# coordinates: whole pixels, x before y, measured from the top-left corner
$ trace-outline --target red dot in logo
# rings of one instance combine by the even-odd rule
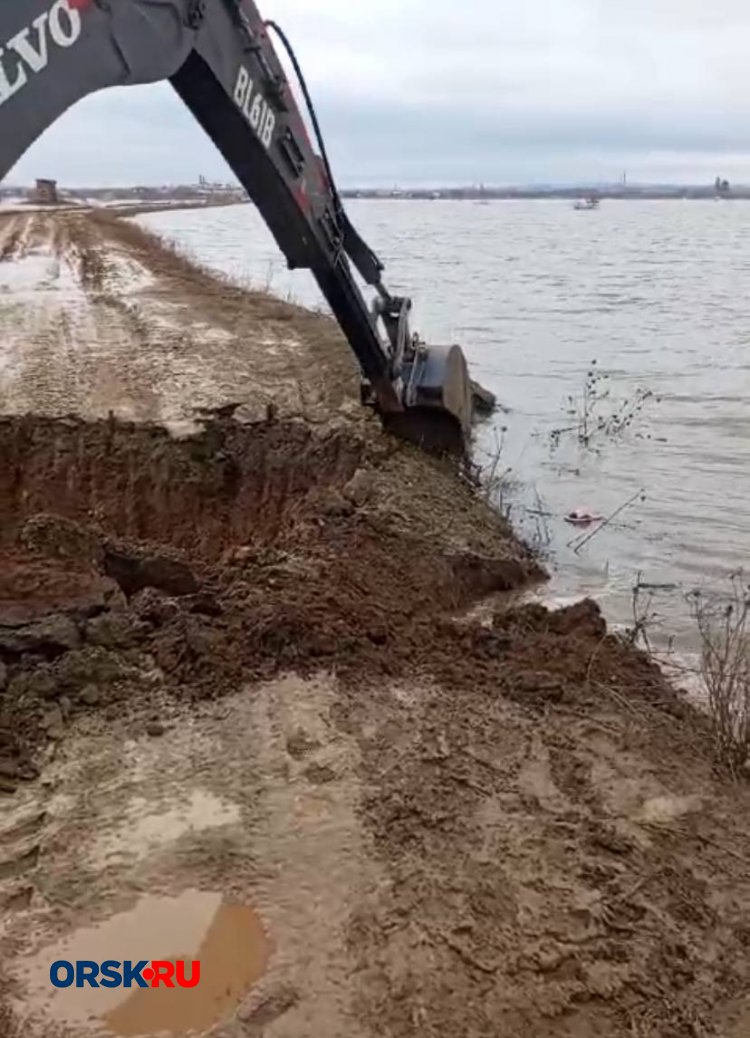
[[[145,980],[150,981],[154,979],[156,975],[155,969],[149,967],[142,970],[142,975]]]

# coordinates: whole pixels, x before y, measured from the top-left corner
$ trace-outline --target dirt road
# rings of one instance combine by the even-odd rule
[[[713,772],[708,728],[647,661],[610,635],[592,602],[554,613],[485,599],[541,575],[522,545],[455,472],[386,437],[354,407],[350,358],[327,320],[211,280],[128,224],[77,215],[5,224],[0,299],[0,379],[6,416],[0,419],[0,929],[0,1035],[21,1038],[199,1034],[216,1038],[521,1038],[744,1038],[749,1033],[750,793]],[[201,960],[201,983],[195,989],[52,987],[52,962],[183,960]],[[236,403],[239,421],[220,413],[194,431],[196,407]]]
[[[309,421],[328,422],[347,395],[354,397],[354,365],[327,320],[235,289],[204,274],[158,244],[137,227],[103,212],[0,213],[0,409],[5,413],[73,414],[105,418],[110,411],[127,420],[161,422],[178,432],[193,427],[196,410],[241,401],[243,418],[259,417],[271,401],[289,415],[302,415]]]

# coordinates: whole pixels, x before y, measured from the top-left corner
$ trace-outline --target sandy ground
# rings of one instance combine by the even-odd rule
[[[476,604],[540,575],[510,531],[453,471],[384,436],[355,406],[352,364],[327,320],[211,279],[137,230],[106,216],[11,214],[0,226],[0,393],[0,857],[2,1037],[75,1038],[192,1033],[217,1038],[495,1038],[745,1038],[750,1032],[750,794],[714,772],[708,728],[649,662],[611,637],[593,603],[551,613],[537,605]],[[203,980],[192,990],[52,989],[48,969],[54,960],[201,959]],[[197,409],[237,403],[235,421],[225,413],[196,426]]]

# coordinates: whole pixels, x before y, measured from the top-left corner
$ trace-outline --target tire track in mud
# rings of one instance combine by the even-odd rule
[[[4,227],[0,225],[0,262],[9,261],[13,259],[17,251],[20,240],[23,221],[23,217],[14,217],[7,221]]]
[[[0,348],[6,356],[0,390],[3,411],[10,413],[32,412],[51,415],[92,412],[103,416],[113,410],[132,420],[159,419],[158,399],[150,387],[155,380],[138,359],[155,351],[148,324],[136,307],[117,295],[117,280],[107,259],[105,245],[83,215],[62,219],[56,214],[20,214],[0,225],[0,250],[8,265],[1,273],[4,282],[0,302]]]
[[[68,413],[88,393],[87,375],[90,368],[82,354],[86,339],[94,339],[90,328],[85,336],[80,335],[80,313],[84,298],[79,269],[78,252],[56,221],[34,214],[17,218],[5,236],[6,267],[0,271],[4,290],[0,303],[0,339],[6,359],[4,377],[1,384],[3,410],[7,412],[39,411],[43,413]]]
[[[11,262],[22,260],[35,249],[45,245],[50,239],[52,227],[42,228],[39,213],[34,212],[27,214],[16,214],[3,221],[0,217],[0,261]],[[44,234],[40,233],[41,228],[45,230]]]
[[[4,813],[0,822],[0,908],[6,912],[24,911],[30,904],[35,888],[34,878],[39,859],[41,840],[47,820],[47,811],[32,799],[8,813]]]

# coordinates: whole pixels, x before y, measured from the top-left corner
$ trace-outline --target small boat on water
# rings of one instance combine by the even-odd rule
[[[600,202],[599,198],[593,196],[589,196],[584,199],[578,199],[574,205],[574,209],[579,210],[594,210],[599,208]]]

